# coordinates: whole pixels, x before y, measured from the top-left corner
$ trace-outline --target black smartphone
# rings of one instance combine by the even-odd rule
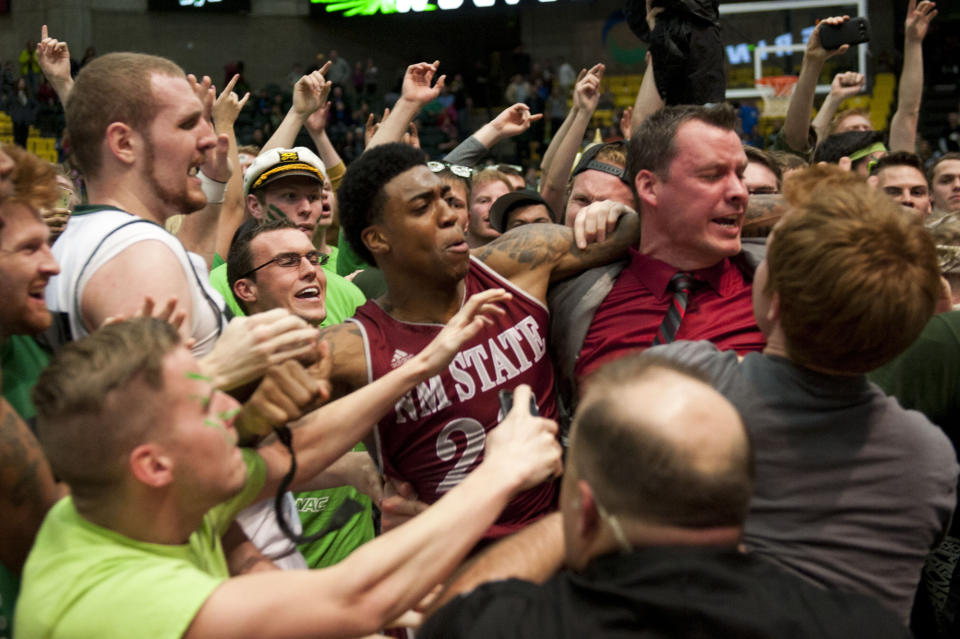
[[[513,405],[514,391],[510,390],[502,390],[498,392],[498,397],[501,409],[501,414],[505,417],[510,411]],[[531,392],[529,405],[530,415],[538,416],[539,414],[535,396]]]
[[[838,25],[825,24],[820,30],[819,34],[820,42],[824,49],[829,50],[837,49],[846,44],[853,45],[870,41],[870,28],[868,19],[864,16],[858,16]]]

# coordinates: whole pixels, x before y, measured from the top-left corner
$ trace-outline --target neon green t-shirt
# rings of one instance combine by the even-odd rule
[[[247,470],[247,482],[239,494],[207,512],[200,526],[184,545],[164,545],[141,542],[92,523],[77,512],[71,497],[62,498],[47,514],[25,565],[14,625],[16,639],[74,639],[81,637],[116,639],[138,636],[160,639],[181,637],[204,602],[218,585],[229,577],[221,537],[238,512],[251,503],[263,487],[266,469],[263,459],[253,450],[243,449]]]

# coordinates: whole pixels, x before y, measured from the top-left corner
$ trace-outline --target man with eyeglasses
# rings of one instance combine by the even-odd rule
[[[226,264],[227,278],[236,303],[242,313],[252,314],[282,308],[314,325],[323,326],[342,321],[352,314],[357,304],[344,306],[339,296],[330,294],[329,282],[337,280],[350,284],[322,267],[330,257],[319,252],[301,229],[285,216],[260,222],[255,220],[245,223],[238,231],[229,251]],[[284,568],[318,568],[338,563],[357,547],[373,538],[374,532],[370,499],[358,489],[379,497],[380,483],[370,458],[361,444],[354,452],[345,456],[337,463],[342,479],[321,490],[298,493],[295,500],[288,492],[287,508],[296,512],[308,536],[326,528],[340,504],[349,498],[358,501],[363,508],[342,525],[320,539],[297,548],[284,537],[273,523],[272,503],[264,502],[241,514],[237,519],[255,544],[272,557],[284,556],[274,562]]]

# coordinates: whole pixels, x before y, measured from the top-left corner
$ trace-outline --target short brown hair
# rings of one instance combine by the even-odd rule
[[[599,368],[585,380],[583,401],[578,408],[571,434],[571,459],[578,477],[588,482],[596,494],[596,498],[612,515],[648,519],[662,524],[696,528],[743,525],[748,509],[753,486],[753,463],[748,434],[740,422],[741,437],[730,441],[725,463],[710,470],[702,470],[682,445],[664,438],[643,414],[623,399],[624,392],[636,389],[638,384],[662,383],[668,372],[680,374],[692,383],[709,386],[706,376],[699,370],[655,356],[634,353],[610,362]]]
[[[950,152],[940,156],[931,166],[927,174],[928,182],[932,184],[934,179],[935,172],[938,166],[944,161],[953,160],[960,161],[960,153],[956,152]]]
[[[77,165],[88,178],[96,177],[101,165],[101,147],[107,127],[114,122],[124,122],[137,131],[145,131],[148,124],[155,117],[157,110],[151,83],[153,74],[184,77],[184,71],[172,61],[162,57],[137,53],[111,53],[96,58],[83,67],[78,75],[66,103],[66,124]]]
[[[804,158],[794,153],[778,150],[769,150],[764,152],[781,167],[781,171],[788,171],[794,169],[807,167],[810,164]]]
[[[729,104],[706,106],[686,105],[666,107],[658,111],[644,120],[631,135],[627,153],[627,176],[630,183],[635,184],[636,175],[642,170],[650,171],[667,180],[668,169],[676,154],[675,139],[678,131],[682,125],[689,121],[698,120],[715,127],[734,131],[737,123],[736,113]]]
[[[148,437],[156,420],[156,413],[145,400],[163,387],[163,359],[181,342],[176,329],[168,323],[154,318],[140,318],[103,327],[84,338],[66,345],[40,375],[32,393],[38,416],[38,436],[55,475],[67,483],[75,494],[82,497],[96,496],[112,490],[123,475],[128,454]],[[137,393],[130,387],[143,384],[150,392]]]
[[[752,162],[760,164],[770,170],[775,175],[778,192],[782,186],[783,172],[780,164],[768,153],[755,147],[744,145],[744,151],[747,157],[748,163]]]
[[[799,172],[797,180],[789,179],[784,194],[791,208],[775,229],[766,254],[769,273],[767,292],[776,292],[779,297],[780,321],[785,336],[787,352],[796,363],[845,374],[857,374],[870,371],[892,359],[912,343],[930,318],[941,292],[940,275],[935,246],[917,218],[903,215],[897,202],[863,182],[834,177],[841,170],[816,167]],[[796,187],[811,183],[808,173],[817,171],[827,177],[814,189]]]

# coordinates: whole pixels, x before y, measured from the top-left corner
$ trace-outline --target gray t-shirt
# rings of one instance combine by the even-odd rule
[[[863,376],[833,376],[814,372],[780,357],[751,353],[739,361],[735,352],[721,352],[708,342],[680,342],[651,349],[647,352],[701,368],[739,411],[752,440],[756,461],[755,491],[746,525],[745,542],[749,550],[823,587],[871,594],[893,609],[907,623],[925,557],[944,534],[956,502],[957,464],[953,447],[943,432],[918,412],[905,410]]]

